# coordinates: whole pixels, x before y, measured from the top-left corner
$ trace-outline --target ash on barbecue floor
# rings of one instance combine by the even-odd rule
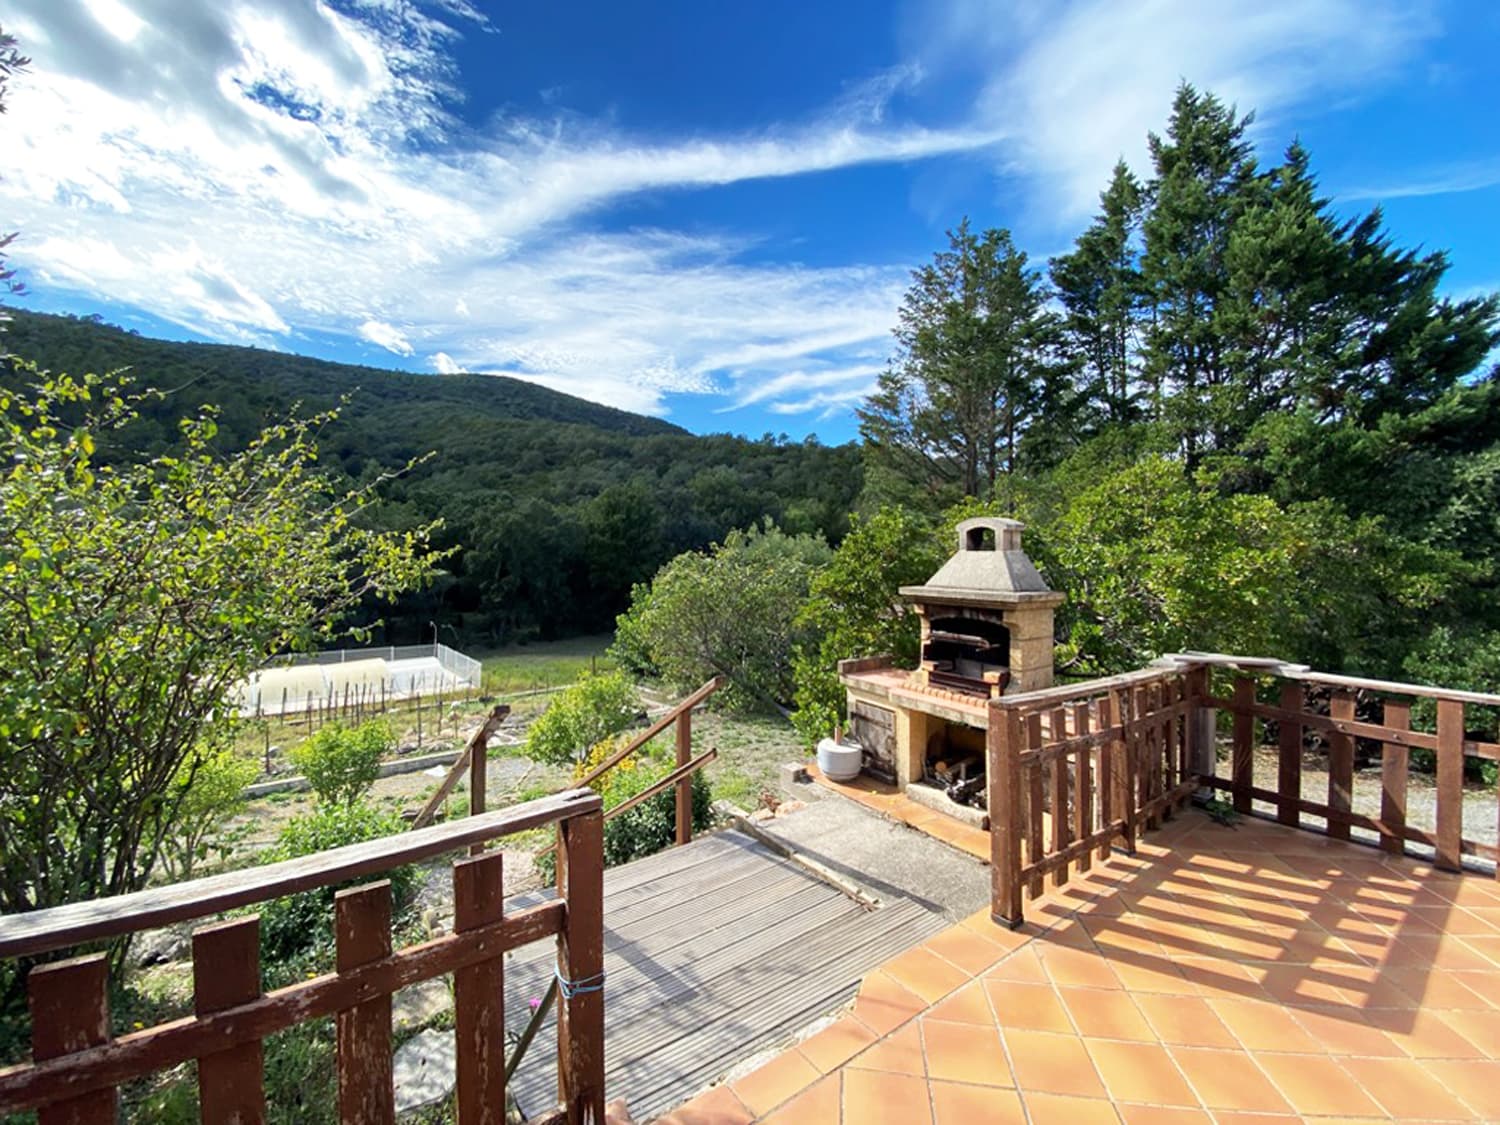
[[[760,823],[756,826],[799,854],[826,866],[877,899],[905,898],[915,900],[956,923],[990,902],[990,878],[988,866],[948,845],[815,785],[797,785],[797,798],[809,801],[804,809]]]

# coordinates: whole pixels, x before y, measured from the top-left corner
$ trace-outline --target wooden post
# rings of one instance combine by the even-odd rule
[[[385,993],[336,1014],[337,1069],[339,1114],[342,1125],[395,1125],[391,1034],[391,996]],[[391,922],[391,888],[388,880],[338,892],[335,897],[336,969],[342,973],[389,956],[392,949]]]
[[[421,702],[421,696],[419,691],[414,693],[416,716],[417,742],[417,747],[420,752],[423,744],[423,732]]]
[[[108,964],[104,954],[94,954],[33,968],[28,977],[29,1004],[32,1026],[32,1057],[38,1063],[109,1041]],[[113,1087],[92,1091],[40,1108],[37,1117],[38,1125],[115,1125],[118,1113],[118,1093]]]
[[[193,932],[194,1013],[201,1017],[261,996],[258,915],[205,926]],[[265,1120],[266,1108],[263,1079],[263,1048],[259,1039],[197,1059],[200,1116],[204,1122],[234,1122],[238,1125],[254,1125]]]
[[[1351,735],[1331,731],[1328,738],[1329,752],[1328,804],[1330,811],[1348,813],[1352,810],[1354,751],[1354,741]],[[1355,719],[1355,699],[1346,692],[1336,692],[1330,702],[1330,714],[1333,719],[1349,721]],[[1350,840],[1350,825],[1346,819],[1336,819],[1330,815],[1327,821],[1327,833],[1331,839]]]
[[[470,746],[469,776],[470,816],[480,815],[485,811],[486,797],[488,736],[482,731]],[[485,852],[485,844],[481,842],[470,846],[469,852],[470,856],[477,856]]]
[[[1112,708],[1121,726],[1121,737],[1117,744],[1114,777],[1116,814],[1125,824],[1123,842],[1127,854],[1134,855],[1136,850],[1135,783],[1135,737],[1131,728],[1134,716],[1133,695],[1128,691],[1111,691]]]
[[[1213,778],[1217,773],[1216,750],[1216,710],[1201,702],[1209,696],[1209,670],[1202,665],[1189,670],[1187,684],[1189,698],[1192,702],[1188,720],[1188,748],[1189,770],[1200,778]]]
[[[558,892],[566,906],[565,923],[559,937],[558,974],[565,983],[560,989],[557,1032],[559,1097],[568,1125],[604,1125],[604,1023],[603,960],[603,817],[598,811],[559,822],[560,845],[557,856]]]
[[[989,708],[987,739],[987,795],[990,817],[992,917],[995,922],[1014,928],[1023,923],[1021,868],[1022,812],[1019,760],[1021,729],[1019,717],[1014,711],[992,701]]]
[[[502,953],[490,959],[454,972],[457,1078],[457,1118],[460,1125],[505,1125],[505,1092],[504,957]],[[502,920],[503,912],[503,853],[498,851],[457,861],[454,866],[455,932],[460,933]]]
[[[1050,851],[1054,855],[1063,851],[1071,841],[1071,828],[1068,761],[1066,753],[1056,752],[1051,761],[1050,777],[1051,783],[1051,818]],[[1068,740],[1066,712],[1060,707],[1050,711],[1049,722],[1052,746],[1047,747],[1049,751],[1058,751]],[[1065,885],[1069,880],[1068,865],[1060,864],[1051,871],[1050,883],[1055,888]]]
[[[1301,798],[1301,779],[1303,728],[1301,724],[1283,716],[1278,722],[1278,798],[1277,819],[1280,824],[1296,827],[1300,825],[1300,813],[1296,802]],[[1279,698],[1279,706],[1282,711],[1301,713],[1304,701],[1302,685],[1294,680],[1282,683]]]
[[[1119,818],[1115,803],[1115,787],[1114,774],[1116,750],[1116,742],[1112,739],[1100,745],[1099,758],[1098,787],[1101,825],[1107,829]],[[1113,694],[1100,698],[1098,702],[1098,721],[1100,731],[1106,731],[1116,723]],[[1107,837],[1097,848],[1097,857],[1102,863],[1110,856],[1111,840]]]
[[[1092,764],[1093,750],[1088,744],[1080,746],[1077,755],[1074,794],[1074,811],[1075,817],[1073,838],[1080,841],[1086,839],[1092,834],[1093,792]],[[1090,727],[1088,702],[1081,702],[1074,707],[1074,720],[1077,736],[1081,739],[1089,735]],[[1090,871],[1091,862],[1090,851],[1084,850],[1078,858],[1077,864],[1080,874]]]
[[[1039,760],[1034,759],[1024,774],[1029,812],[1027,819],[1027,865],[1034,867],[1044,856],[1044,785],[1043,767]],[[1011,741],[1011,757],[1018,758],[1022,750],[1039,751],[1043,744],[1041,717],[1039,713],[1032,713],[1026,717],[1023,729],[1025,738]],[[1043,880],[1041,874],[1035,874],[1029,881],[1029,891],[1033,899],[1040,897],[1043,892]]]
[[[1436,866],[1442,870],[1459,871],[1461,867],[1464,704],[1458,701],[1439,699],[1437,703],[1436,796]]]
[[[1381,847],[1387,854],[1404,855],[1408,789],[1409,749],[1404,743],[1386,742],[1382,749],[1382,787],[1381,820],[1384,828],[1381,834]],[[1383,726],[1394,730],[1405,731],[1410,729],[1410,704],[1404,701],[1387,700],[1383,710]]]
[[[1255,683],[1249,677],[1241,676],[1235,678],[1233,697],[1234,704],[1232,766],[1232,797],[1234,810],[1242,815],[1252,813],[1252,799],[1250,790],[1253,785],[1254,717],[1252,709],[1255,703]]]
[[[676,843],[680,845],[690,842],[692,835],[692,776],[688,775],[679,780],[675,785]],[[691,722],[691,708],[681,711],[676,720],[675,734],[676,763],[679,768],[691,761],[692,751]]]

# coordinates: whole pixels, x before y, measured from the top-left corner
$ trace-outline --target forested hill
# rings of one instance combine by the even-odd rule
[[[124,447],[105,450],[106,456],[130,458],[164,453],[175,441],[176,421],[211,403],[219,409],[220,443],[232,449],[300,403],[303,413],[334,405],[345,393],[353,397],[319,442],[327,459],[356,480],[431,453],[408,477],[391,485],[379,517],[398,527],[442,517],[441,543],[462,548],[436,587],[383,610],[389,639],[400,642],[430,635],[429,620],[444,626],[444,638],[478,644],[607,628],[627,601],[631,584],[647,579],[667,560],[769,516],[791,531],[820,532],[834,542],[841,537],[862,482],[858,447],[691,434],[672,424],[591,403],[516,379],[479,375],[439,376],[387,371],[250,348],[173,342],[144,338],[92,319],[37,314],[11,308],[5,350],[57,373],[102,373],[129,366],[136,385],[170,391],[162,401],[145,403],[140,420],[123,432]]]

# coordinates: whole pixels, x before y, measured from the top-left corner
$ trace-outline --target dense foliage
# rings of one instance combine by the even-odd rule
[[[862,483],[859,449],[774,437],[693,436],[665,422],[625,413],[502,376],[401,374],[254,349],[150,340],[91,320],[16,312],[6,336],[7,348],[51,370],[104,371],[128,365],[138,380],[169,392],[141,407],[139,420],[101,442],[100,459],[118,465],[163,454],[179,445],[178,422],[208,403],[218,408],[215,449],[233,452],[296,402],[320,410],[352,396],[318,436],[324,463],[357,482],[430,452],[434,454],[386,491],[386,503],[368,518],[386,527],[403,529],[441,518],[438,546],[458,548],[438,582],[389,606],[367,608],[365,622],[384,621],[376,640],[393,644],[430,640],[435,621],[446,639],[485,644],[606,630],[628,602],[631,588],[682,551],[698,550],[768,516],[789,532],[840,538]]]
[[[315,472],[317,417],[272,425],[230,457],[213,450],[216,425],[210,412],[182,422],[175,453],[117,467],[101,463],[96,448],[131,422],[136,406],[106,381],[55,376],[31,386],[0,383],[0,623],[0,908],[12,912],[138,890],[157,865],[192,781],[182,776],[233,736],[233,716],[225,714],[226,691],[274,653],[338,634],[342,616],[365,600],[415,586],[432,571],[424,529],[385,534],[357,524],[376,483],[346,493]]]
[[[1246,135],[1251,118],[1185,84],[1178,90],[1164,135],[1150,137],[1150,177],[1116,166],[1096,219],[1047,270],[1050,288],[1012,252],[1007,232],[957,229],[932,265],[915,272],[897,333],[897,362],[861,415],[869,467],[866,500],[933,498],[910,512],[948,552],[934,508],[963,497],[1028,523],[1027,548],[1068,601],[1059,614],[1059,669],[1076,675],[1120,671],[1165,650],[1195,647],[1259,652],[1364,674],[1401,675],[1496,690],[1492,658],[1500,639],[1500,368],[1485,369],[1500,338],[1500,297],[1442,297],[1445,255],[1395,247],[1379,211],[1342,217],[1317,192],[1307,151],[1295,142],[1274,166],[1261,166]],[[828,665],[836,658],[910,643],[910,630],[883,604],[817,593],[810,606],[824,641],[807,655],[798,683],[809,735],[839,702]],[[874,569],[873,560],[840,551],[830,573],[840,580]],[[907,535],[910,566],[930,547]],[[891,576],[904,571],[900,561],[879,564]]]
[[[637,585],[630,609],[620,617],[612,655],[624,666],[643,673],[658,675],[678,690],[688,691],[718,675],[726,681],[718,701],[731,706],[780,706],[793,697],[792,652],[805,632],[798,622],[798,609],[814,576],[831,555],[822,536],[788,535],[768,522],[763,526],[732,532],[708,551],[682,554],[663,567],[648,584]]]

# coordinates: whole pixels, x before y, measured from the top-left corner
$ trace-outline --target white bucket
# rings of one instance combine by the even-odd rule
[[[857,746],[842,745],[829,738],[824,738],[818,743],[816,752],[818,769],[825,778],[834,781],[844,781],[851,780],[860,774],[862,763],[862,750]]]

